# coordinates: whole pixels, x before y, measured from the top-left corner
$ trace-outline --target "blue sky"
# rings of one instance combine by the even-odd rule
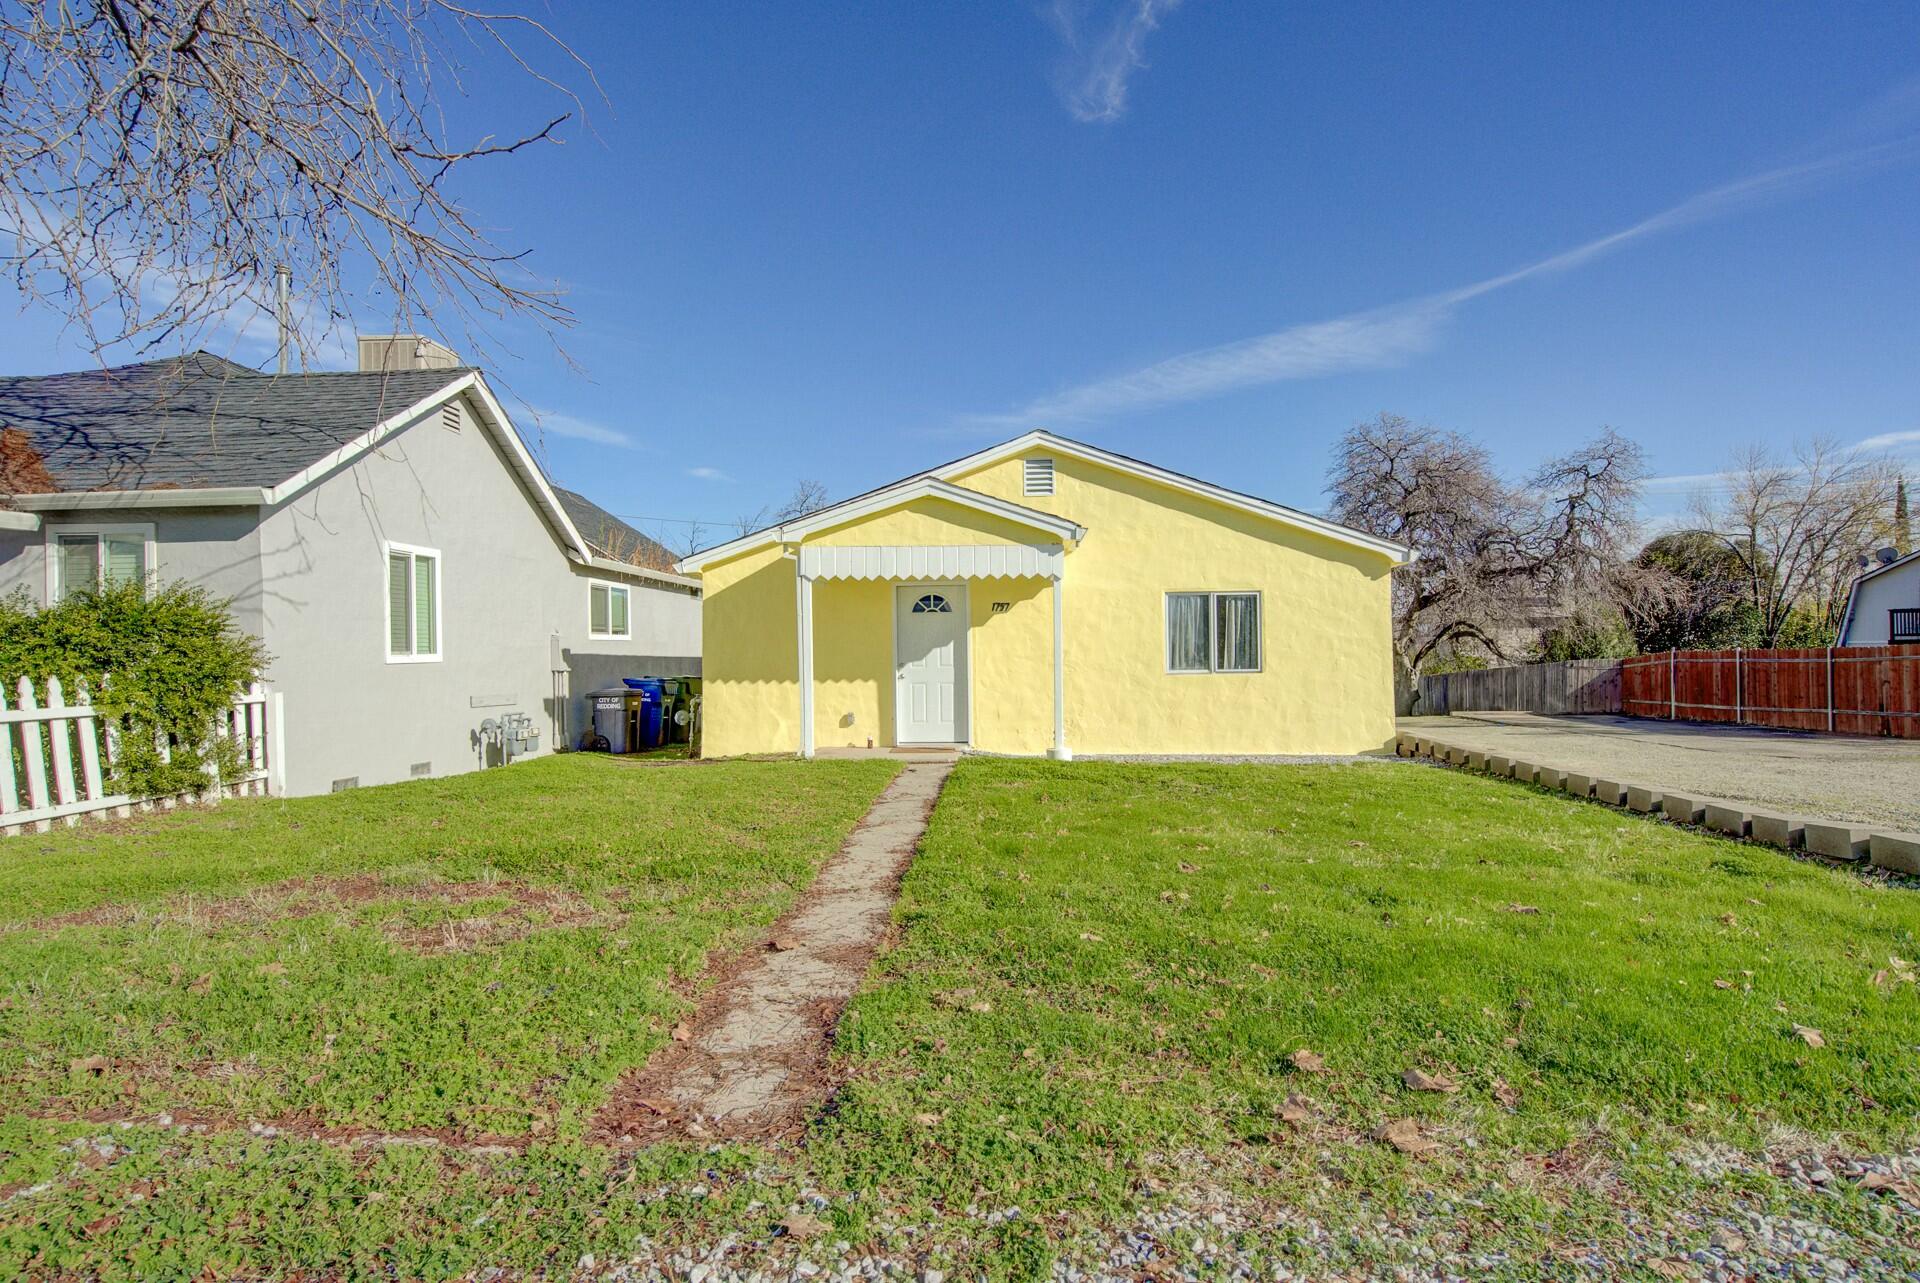
[[[839,497],[1041,425],[1285,502],[1319,509],[1330,443],[1347,424],[1386,409],[1476,435],[1516,472],[1608,424],[1643,443],[1665,477],[1712,473],[1738,445],[1826,435],[1920,457],[1920,5],[1276,5],[1235,0],[1124,4],[556,5],[555,28],[591,61],[607,96],[565,146],[519,155],[470,176],[464,191],[484,222],[569,288],[581,324],[562,339],[579,372],[532,334],[502,330],[500,380],[545,414],[538,430],[553,476],[676,543],[685,530],[659,518],[704,518],[714,537],[806,476]],[[84,365],[49,315],[0,317],[14,370]],[[482,74],[456,119],[506,130],[532,122],[538,102]],[[1664,482],[1649,497],[1652,516],[1674,510],[1689,483]]]

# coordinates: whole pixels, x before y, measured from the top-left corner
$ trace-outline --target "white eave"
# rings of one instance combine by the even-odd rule
[[[1035,430],[934,469],[932,475],[947,479],[959,476],[1033,448],[1043,448],[1055,454],[1077,458],[1199,496],[1389,557],[1397,566],[1411,563],[1417,555],[1405,545],[1314,515],[1216,485],[1042,430]]]
[[[1084,539],[1086,529],[1070,519],[966,488],[929,474],[918,474],[887,486],[683,558],[675,566],[682,573],[697,572],[710,563],[771,543],[790,544],[803,540],[807,535],[924,498],[936,498],[1001,518],[1070,543]]]
[[[570,554],[570,558],[579,564],[604,573],[697,590],[701,587],[699,579],[596,555],[582,557]]]
[[[268,489],[256,487],[154,489],[123,491],[86,491],[14,495],[11,499],[16,508],[25,512],[60,512],[82,510],[196,507],[258,507],[270,502]]]

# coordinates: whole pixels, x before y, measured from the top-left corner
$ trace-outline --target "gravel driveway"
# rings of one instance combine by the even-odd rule
[[[1400,730],[1429,734],[1449,744],[1612,779],[1783,809],[1804,816],[1920,831],[1920,740],[1877,739],[1608,716],[1557,717],[1515,712],[1471,712],[1450,716],[1401,719]]]

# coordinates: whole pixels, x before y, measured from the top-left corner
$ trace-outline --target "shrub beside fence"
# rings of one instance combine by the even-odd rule
[[[1920,738],[1920,645],[1805,649],[1685,651],[1636,656],[1622,661],[1622,712],[1641,717],[1748,724],[1855,735]]]
[[[113,766],[121,751],[121,731],[93,707],[83,686],[70,704],[58,678],[46,681],[44,703],[31,680],[20,678],[12,707],[0,693],[0,726],[5,728],[8,750],[0,753],[0,836],[48,829],[56,819],[74,825],[84,814],[127,815],[137,808],[171,807],[180,801],[269,792],[275,780],[283,780],[278,698],[256,682],[216,720],[215,734],[236,743],[241,770],[234,778],[209,779],[205,791],[154,798],[112,793]],[[169,753],[164,739],[155,745],[164,759]]]

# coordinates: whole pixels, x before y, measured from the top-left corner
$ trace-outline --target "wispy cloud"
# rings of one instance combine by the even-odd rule
[[[1118,121],[1126,112],[1129,82],[1135,72],[1145,67],[1144,47],[1147,36],[1157,28],[1163,15],[1178,7],[1180,0],[1124,0],[1090,20],[1086,0],[1054,0],[1049,16],[1068,52],[1057,73],[1056,83],[1064,105],[1074,118],[1087,124]]]
[[[1897,140],[1854,148],[1802,163],[1773,169],[1704,191],[1633,225],[1515,269],[1458,288],[1328,320],[1305,323],[1250,338],[1178,355],[1136,370],[1084,383],[1040,397],[1010,412],[967,416],[964,424],[991,429],[1093,419],[1164,404],[1196,400],[1251,386],[1396,366],[1432,348],[1441,330],[1462,304],[1522,282],[1575,269],[1649,237],[1730,214],[1752,205],[1782,198],[1846,175],[1920,156],[1920,133]]]
[[[1855,448],[1867,452],[1879,452],[1883,451],[1903,454],[1915,449],[1920,449],[1920,430],[1900,430],[1880,434],[1863,439]]]
[[[729,474],[718,468],[702,465],[686,469],[686,475],[700,480],[712,482],[730,482],[735,479]]]
[[[602,424],[555,411],[528,407],[529,413],[535,427],[545,434],[624,449],[638,449],[638,444],[626,433]]]

